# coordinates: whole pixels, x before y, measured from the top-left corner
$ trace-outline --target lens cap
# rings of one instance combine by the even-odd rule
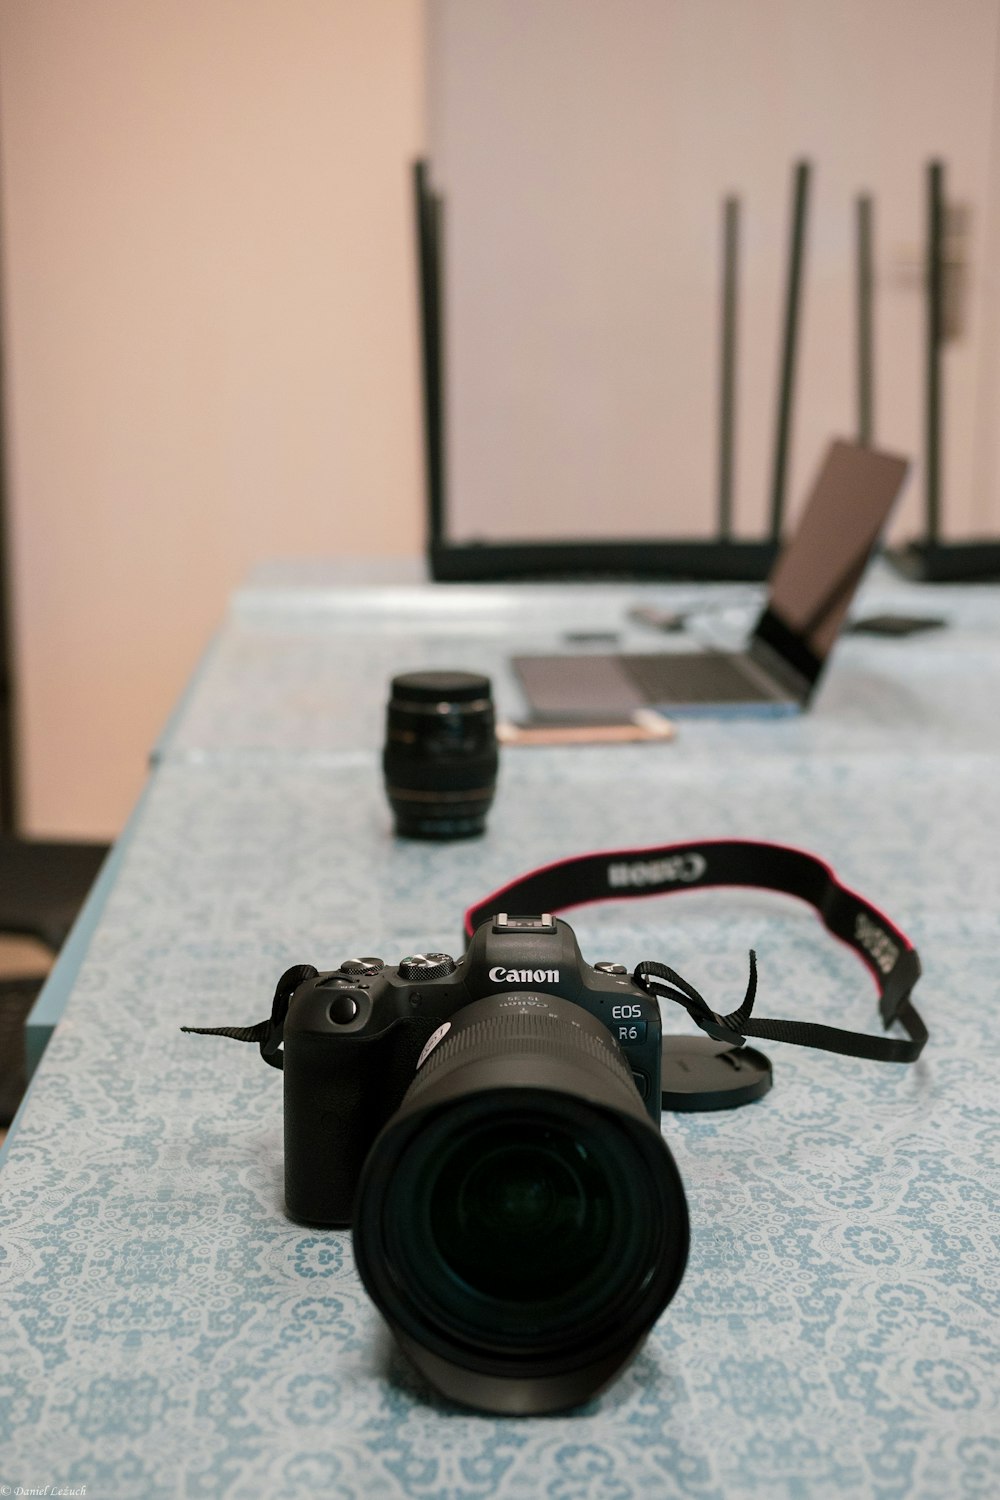
[[[662,1109],[673,1112],[699,1112],[734,1108],[763,1097],[772,1087],[772,1071],[769,1059],[758,1050],[748,1047],[739,1048],[711,1038],[668,1035],[662,1039]]]
[[[483,674],[454,670],[427,670],[399,674],[392,679],[391,690],[393,699],[416,703],[435,703],[439,702],[466,703],[491,697],[491,680]]]

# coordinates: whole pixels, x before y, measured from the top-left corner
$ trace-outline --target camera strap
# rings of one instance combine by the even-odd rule
[[[258,1044],[263,1059],[273,1067],[283,1071],[283,1052],[281,1048],[283,1029],[291,998],[298,986],[319,973],[316,967],[308,963],[290,967],[279,979],[273,999],[271,1016],[266,1020],[250,1026],[197,1027],[183,1026],[179,1029],[185,1033],[222,1036],[241,1041]]]
[[[472,906],[465,914],[465,937],[497,912],[554,912],[600,900],[654,896],[707,887],[730,886],[764,889],[799,897],[814,908],[827,929],[861,956],[878,988],[880,1017],[886,1030],[897,1021],[910,1039],[858,1033],[823,1024],[755,1018],[752,1013],[756,994],[756,958],[751,950],[749,986],[741,1006],[726,1015],[714,1012],[698,991],[666,964],[649,961],[636,965],[632,980],[652,995],[679,1003],[707,1036],[741,1047],[748,1037],[780,1041],[878,1061],[910,1063],[918,1058],[929,1035],[909,996],[921,972],[917,951],[909,938],[872,903],[842,883],[830,866],[808,851],[769,842],[736,839],[702,841],[586,854],[561,860],[521,876]]]

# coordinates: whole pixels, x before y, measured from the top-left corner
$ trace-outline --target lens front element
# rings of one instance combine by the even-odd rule
[[[605,1176],[586,1147],[553,1124],[519,1122],[511,1125],[488,1124],[464,1138],[448,1157],[435,1182],[429,1207],[431,1232],[443,1264],[472,1292],[504,1302],[546,1301],[582,1284],[600,1263],[611,1241],[613,1195]]]

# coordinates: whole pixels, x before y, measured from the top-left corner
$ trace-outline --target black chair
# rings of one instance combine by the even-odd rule
[[[30,937],[44,946],[53,957],[59,952],[95,880],[110,847],[102,843],[37,841],[0,833],[0,936]],[[0,1129],[10,1123],[26,1087],[25,1022],[45,980],[45,974],[13,975],[0,979]]]
[[[71,841],[40,841],[0,833],[0,933],[35,938],[55,956],[61,948],[109,850],[108,844]]]
[[[11,1123],[27,1085],[25,1034],[25,1024],[46,976],[0,979],[0,1131]]]

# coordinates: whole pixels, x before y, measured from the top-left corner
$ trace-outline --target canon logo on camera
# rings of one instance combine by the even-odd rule
[[[559,984],[559,969],[506,969],[498,965],[489,970],[488,976],[491,982],[496,983],[533,984]]]
[[[688,883],[696,881],[703,876],[707,868],[707,860],[702,854],[694,852],[649,860],[624,861],[610,864],[607,871],[608,884],[610,888],[637,887],[653,886],[679,882]]]

